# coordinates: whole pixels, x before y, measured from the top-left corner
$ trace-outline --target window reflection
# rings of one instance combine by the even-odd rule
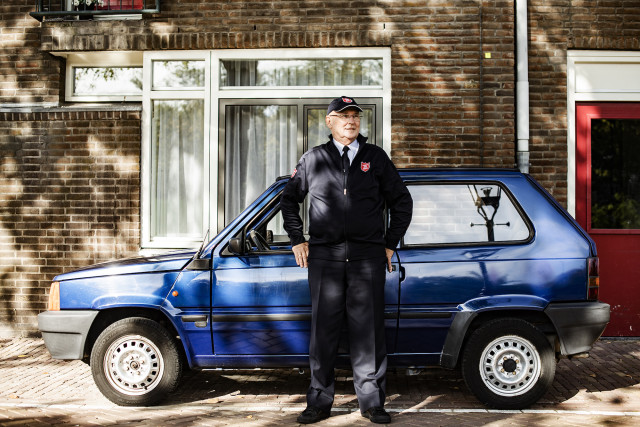
[[[205,61],[153,61],[153,85],[154,89],[161,88],[200,88],[205,86]]]
[[[142,67],[74,67],[74,95],[138,95],[142,94]]]
[[[405,244],[414,245],[499,242],[520,241],[526,240],[529,235],[528,227],[508,196],[498,185],[485,185],[461,184],[459,185],[412,185],[408,187],[414,200],[414,209],[412,222],[404,238]]]

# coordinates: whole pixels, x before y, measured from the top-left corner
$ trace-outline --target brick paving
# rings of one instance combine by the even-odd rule
[[[305,405],[304,393],[308,384],[308,372],[300,373],[294,369],[193,371],[185,373],[180,388],[160,406],[145,408],[122,408],[111,403],[100,394],[92,380],[89,367],[80,361],[60,361],[51,359],[40,339],[17,338],[10,340],[0,340],[0,426],[79,425],[227,426],[232,425],[273,426],[296,425],[296,417]],[[391,412],[394,425],[409,426],[437,425],[441,426],[512,425],[640,425],[640,340],[611,341],[603,340],[596,343],[590,358],[559,361],[555,380],[549,392],[533,407],[523,411],[503,411],[489,410],[477,402],[467,389],[459,373],[440,369],[427,369],[416,375],[409,375],[404,371],[389,370],[387,388],[388,396],[387,409]],[[366,426],[372,424],[360,416],[349,371],[338,371],[336,403],[331,418],[316,425],[326,426]]]

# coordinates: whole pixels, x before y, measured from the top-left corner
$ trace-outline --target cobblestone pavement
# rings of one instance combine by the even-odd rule
[[[52,359],[40,339],[17,338],[12,340],[0,340],[0,426],[81,425],[225,426],[229,425],[270,426],[296,425],[296,417],[305,407],[304,393],[308,384],[308,374],[289,369],[249,370],[219,370],[185,373],[180,388],[161,406],[145,408],[125,408],[114,405],[100,394],[92,380],[89,367],[80,361],[60,361]],[[640,425],[640,340],[611,341],[603,340],[596,343],[590,358],[559,361],[555,380],[550,390],[534,407],[521,411],[489,410],[477,402],[467,389],[459,373],[440,369],[427,369],[416,375],[409,375],[404,371],[388,371],[388,401],[386,407],[392,415],[394,426],[541,425]],[[336,400],[331,418],[316,424],[320,426],[367,426],[373,424],[360,416],[349,371],[339,371]]]

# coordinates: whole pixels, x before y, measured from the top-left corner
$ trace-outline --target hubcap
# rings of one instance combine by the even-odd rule
[[[517,336],[504,336],[493,341],[483,350],[479,365],[481,376],[490,390],[495,393],[502,396],[514,396],[523,394],[530,390],[538,381],[541,371],[541,360],[538,351],[528,340]]]
[[[104,359],[104,369],[107,380],[118,391],[127,395],[141,395],[147,393],[156,387],[162,378],[164,371],[164,365],[161,353],[152,341],[138,335],[128,335],[120,338],[112,343],[106,351]]]

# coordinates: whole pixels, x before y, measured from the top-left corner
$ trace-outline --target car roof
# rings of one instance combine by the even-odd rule
[[[458,178],[505,178],[523,176],[524,174],[517,169],[513,168],[474,168],[451,167],[447,168],[401,168],[397,170],[403,179],[410,181],[415,181],[427,178],[432,179],[457,177]],[[291,176],[281,176],[276,181],[288,179]]]

